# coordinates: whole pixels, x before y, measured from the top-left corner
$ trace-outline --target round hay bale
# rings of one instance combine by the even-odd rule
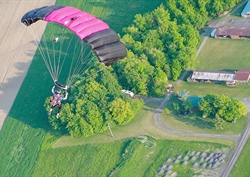
[[[179,159],[176,159],[172,162],[175,164],[179,163]]]
[[[192,156],[194,157],[190,157],[192,158],[189,160],[194,161],[198,158],[196,156]]]
[[[218,157],[219,154],[217,153],[216,152],[213,156],[214,158]]]
[[[221,162],[224,160],[224,159],[225,158],[219,157],[218,161]]]
[[[177,155],[176,158],[177,159],[179,159],[183,157],[181,155]]]
[[[183,159],[185,161],[186,161],[190,158],[188,156],[184,156]]]
[[[221,156],[224,160],[227,156],[226,154],[222,154]]]
[[[198,161],[202,163],[203,161],[204,163],[204,158],[202,157],[203,158],[199,158]]]
[[[161,169],[164,169],[168,166],[164,164],[164,165],[161,166]]]
[[[196,151],[192,151],[190,154],[191,156],[195,155]]]
[[[201,155],[201,157],[206,157],[207,155],[207,153],[206,152],[202,152]]]
[[[161,169],[157,171],[157,174],[163,174],[165,172],[163,171],[165,170]]]
[[[214,158],[212,158],[207,161],[210,163],[212,163],[214,160]]]
[[[212,168],[212,164],[208,163],[206,167],[206,168],[211,169]]]
[[[213,157],[214,153],[210,153],[209,156],[211,159]]]
[[[168,170],[172,169],[173,167],[173,165],[169,165],[165,168]]]
[[[201,152],[197,151],[195,154],[195,156],[200,156]]]
[[[206,160],[206,162],[210,160],[210,157],[206,157],[204,160],[205,162]]]
[[[192,167],[197,167],[199,164],[196,162],[192,164]]]
[[[171,177],[176,177],[177,176],[177,172],[173,172],[171,175]]]
[[[208,163],[203,163],[203,165],[202,163],[200,167],[202,168],[206,168],[207,164]]]
[[[190,151],[188,151],[187,150],[186,155],[188,155],[192,152]]]
[[[167,170],[165,174],[170,175],[172,172],[172,170]]]
[[[188,162],[187,161],[183,161],[182,164],[184,166],[188,164]]]
[[[213,168],[214,166],[215,168],[219,166],[220,164],[220,162],[216,162],[213,164]]]
[[[171,158],[167,158],[165,162],[168,163],[172,162],[172,159]]]
[[[219,159],[218,157],[214,158],[213,159],[213,163],[217,162]]]

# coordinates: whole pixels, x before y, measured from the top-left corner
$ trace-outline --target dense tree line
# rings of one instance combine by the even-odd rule
[[[162,94],[166,85],[168,79],[177,80],[183,71],[188,68],[194,68],[198,62],[195,59],[197,48],[199,44],[199,35],[198,30],[206,25],[209,18],[218,16],[221,13],[234,7],[239,0],[172,0],[168,0],[166,5],[162,4],[156,9],[153,11],[143,15],[139,14],[136,15],[132,25],[123,29],[125,35],[121,38],[128,48],[129,54],[126,60],[123,60],[116,65],[115,70],[117,74],[119,82],[123,87],[127,89],[143,95],[153,95],[158,96]]]
[[[204,97],[203,97],[199,103],[199,107],[202,112],[203,110],[203,117],[211,117],[216,118],[218,126],[220,126],[224,122],[219,119],[222,119],[229,122],[234,122],[239,118],[246,115],[247,111],[247,109],[243,102],[240,101],[229,97],[224,95],[210,94],[208,94]]]
[[[55,115],[49,116],[50,123],[54,129],[59,129],[63,130],[67,132],[72,136],[77,137],[84,137],[92,135],[97,132],[101,132],[107,129],[107,123],[108,123],[114,126],[117,125],[121,125],[130,122],[134,117],[136,113],[140,110],[143,103],[140,99],[133,99],[126,95],[121,92],[121,87],[112,73],[108,70],[103,70],[102,72],[96,73],[96,71],[93,71],[94,75],[88,74],[92,76],[86,79],[86,76],[83,76],[81,80],[71,87],[69,99],[67,103],[63,104],[63,108],[60,114],[60,118],[56,119]],[[47,110],[51,109],[50,108],[49,97],[45,103]]]

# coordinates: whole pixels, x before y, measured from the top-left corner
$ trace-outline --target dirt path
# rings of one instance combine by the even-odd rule
[[[23,81],[25,77],[35,52],[36,46],[32,43],[33,39],[29,32],[27,31],[25,27],[20,21],[21,17],[28,11],[37,7],[54,4],[56,0],[4,0],[0,0],[0,11],[1,15],[0,28],[0,130],[11,108],[16,96]],[[45,28],[45,23],[41,23],[37,29],[36,29],[38,34],[42,34]]]

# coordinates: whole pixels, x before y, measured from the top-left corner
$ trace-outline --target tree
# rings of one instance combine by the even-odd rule
[[[191,111],[192,107],[192,104],[190,100],[189,99],[185,99],[183,102],[184,110],[187,111]]]
[[[215,120],[214,121],[214,125],[216,129],[223,129],[225,125],[225,121],[221,118],[217,116]]]
[[[114,122],[119,125],[129,122],[134,116],[134,114],[129,103],[126,102],[119,98],[117,98],[109,104],[109,109],[111,116],[112,114],[113,120]]]
[[[209,94],[202,98],[202,99],[199,103],[199,109],[203,111],[203,115],[206,116],[220,117],[221,118],[229,122],[236,120],[236,119],[246,115],[247,111],[247,109],[243,102],[240,101],[229,97],[225,95]]]
[[[180,111],[180,107],[178,103],[173,103],[174,111],[175,109],[178,113],[179,115]]]
[[[164,112],[166,115],[171,115],[171,111],[167,108],[166,109],[165,107]]]

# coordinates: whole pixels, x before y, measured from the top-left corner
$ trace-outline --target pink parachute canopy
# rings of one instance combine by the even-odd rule
[[[68,6],[64,7],[54,11],[48,15],[45,19],[45,21],[50,22],[54,22],[62,25],[66,27],[72,31],[81,39],[83,39],[88,36],[94,33],[107,29],[109,29],[109,26],[101,20],[96,18],[92,15],[82,11],[76,8]]]

